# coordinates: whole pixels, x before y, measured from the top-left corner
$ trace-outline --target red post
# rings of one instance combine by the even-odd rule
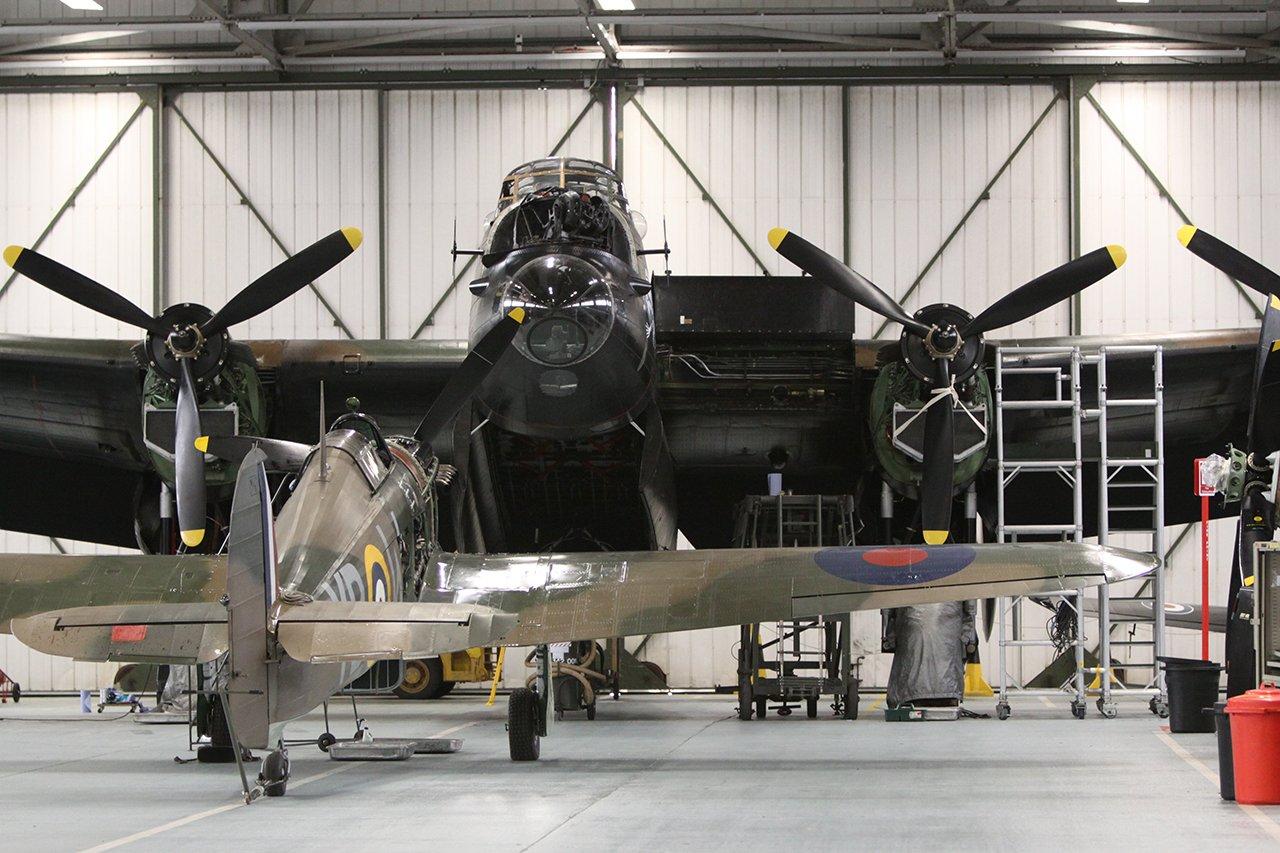
[[[1202,557],[1201,600],[1202,611],[1201,618],[1201,647],[1203,660],[1209,660],[1209,516],[1209,496],[1204,494],[1201,498],[1201,535]]]

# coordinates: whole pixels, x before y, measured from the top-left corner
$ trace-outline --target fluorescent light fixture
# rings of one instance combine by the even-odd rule
[[[64,5],[72,9],[86,11],[103,11],[103,7],[95,0],[60,0]]]
[[[601,11],[634,11],[636,7],[633,0],[595,0],[596,4]]]
[[[1118,3],[1127,4],[1149,4],[1150,0],[1117,0]]]

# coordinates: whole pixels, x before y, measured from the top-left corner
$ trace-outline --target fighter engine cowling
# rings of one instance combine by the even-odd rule
[[[476,397],[484,413],[505,430],[538,437],[563,438],[610,431],[636,415],[647,403],[654,377],[654,357],[651,347],[652,303],[632,287],[633,273],[623,261],[606,251],[574,244],[528,247],[510,253],[489,267],[487,287],[473,306],[472,339],[473,344],[513,308],[522,308],[527,313],[502,370],[493,372]]]

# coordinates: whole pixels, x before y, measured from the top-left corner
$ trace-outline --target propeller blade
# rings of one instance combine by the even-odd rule
[[[924,444],[921,488],[921,519],[925,544],[936,545],[944,544],[949,537],[954,474],[953,406],[951,397],[934,402],[925,413]],[[934,389],[949,388],[951,383],[950,361],[941,358],[935,360]]]
[[[230,327],[263,313],[327,272],[351,254],[361,245],[363,237],[360,229],[349,227],[332,233],[297,253],[258,278],[238,293],[219,311],[204,324],[202,331],[207,336],[218,334]]]
[[[930,327],[914,319],[893,299],[869,280],[818,247],[784,228],[776,227],[768,232],[769,244],[781,255],[822,283],[877,314],[899,323],[917,335],[924,336],[930,331]]]
[[[494,364],[513,340],[525,316],[524,309],[517,307],[510,310],[472,349],[435,400],[415,432],[415,438],[425,446],[453,419],[488,375]]]
[[[182,541],[190,548],[198,547],[204,538],[206,518],[206,487],[203,455],[195,446],[195,440],[201,434],[197,399],[188,358],[179,358],[180,378],[176,406],[175,440],[174,453],[177,512]]]
[[[158,321],[126,298],[82,274],[31,249],[10,245],[3,251],[4,261],[16,271],[48,289],[98,313],[160,335],[167,331]]]
[[[261,450],[274,470],[295,472],[301,469],[313,449],[312,445],[296,442],[252,436],[236,435],[238,436],[201,436],[194,441],[195,448],[203,453],[207,453],[225,460],[239,463],[255,448]]]
[[[1191,252],[1234,279],[1266,295],[1280,296],[1280,275],[1233,247],[1210,234],[1190,225],[1184,225],[1177,233],[1178,241]]]
[[[1120,245],[1111,245],[1095,250],[1054,269],[1017,288],[994,303],[972,320],[961,332],[962,336],[984,333],[1025,319],[1085,289],[1120,268],[1127,259],[1127,252]]]

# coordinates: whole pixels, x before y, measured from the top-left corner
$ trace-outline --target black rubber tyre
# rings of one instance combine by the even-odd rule
[[[13,682],[11,690],[11,698],[16,705],[20,701],[22,692],[20,684]]]
[[[593,721],[596,719],[596,715],[597,707],[595,703],[593,703],[586,708],[586,717],[588,721]]]
[[[1087,709],[1084,703],[1080,702],[1073,702],[1071,704],[1072,715],[1077,719],[1085,719]]]
[[[437,698],[443,698],[451,693],[456,685],[455,681],[442,681],[441,687]]]
[[[320,750],[327,753],[330,747],[337,742],[336,736],[329,732],[325,732],[317,738],[317,745]]]
[[[847,720],[857,720],[859,712],[859,701],[860,695],[858,690],[851,690],[846,692],[844,699],[843,719]]]
[[[272,750],[264,760],[260,775],[260,782],[262,782],[265,795],[269,797],[279,797],[285,795],[289,773],[289,761],[287,755],[281,750]]]
[[[510,694],[508,706],[508,731],[510,756],[513,761],[537,761],[540,754],[540,704],[538,695],[532,690],[527,688],[518,688]]]
[[[198,763],[222,764],[234,763],[235,759],[235,755],[234,750],[228,746],[203,745],[197,748],[197,757]]]
[[[788,705],[784,705],[776,710],[779,716],[786,717],[791,715],[792,710]]]
[[[818,715],[818,699],[815,697],[806,700],[806,711],[808,719],[816,719]]]
[[[996,707],[997,717],[1000,720],[1007,720],[1011,713],[1011,709],[1009,705],[1005,703],[998,703]]]
[[[404,678],[400,686],[395,689],[395,694],[401,698],[422,700],[439,698],[444,692],[443,666],[439,658],[435,658],[406,660]]]
[[[756,716],[757,719],[764,719],[767,714],[767,698],[758,698],[755,700]]]

